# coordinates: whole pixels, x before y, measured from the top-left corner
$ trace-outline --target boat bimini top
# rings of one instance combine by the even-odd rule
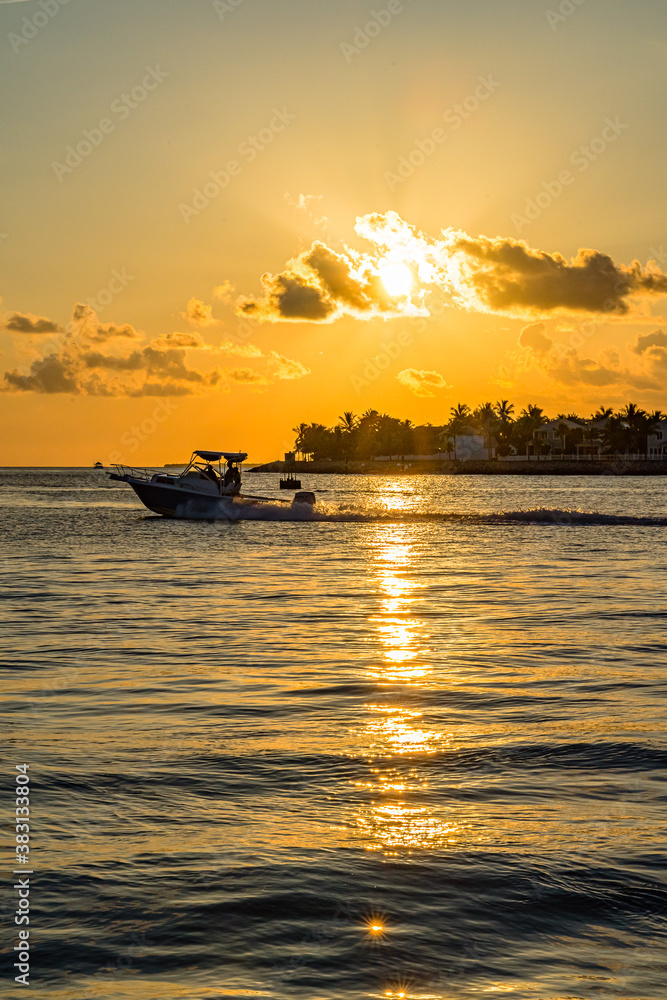
[[[219,461],[224,460],[229,463],[242,463],[247,457],[247,453],[237,452],[214,451],[204,450],[194,450],[189,464],[193,464],[196,458],[200,458],[206,462]]]

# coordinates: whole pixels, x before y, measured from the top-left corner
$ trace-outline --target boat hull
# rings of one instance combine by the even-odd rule
[[[214,503],[218,514],[225,505],[233,503],[233,497],[217,496],[210,494],[204,494],[178,487],[174,487],[128,478],[126,480],[146,508],[157,514],[169,518],[188,518],[205,516]]]

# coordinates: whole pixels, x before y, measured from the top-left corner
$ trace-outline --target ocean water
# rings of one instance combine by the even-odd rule
[[[664,999],[667,994],[665,728],[667,624],[667,478],[387,477],[304,477],[304,486],[318,490],[316,510],[260,507],[242,517],[168,521],[146,512],[129,488],[91,470],[0,470],[3,589],[3,799],[14,787],[16,763],[30,766],[31,988],[50,998],[253,998],[325,1000],[390,997],[448,1000],[497,994],[512,1000]],[[3,987],[12,991],[15,896],[10,873],[3,889]],[[276,476],[246,475],[246,489],[278,496]]]

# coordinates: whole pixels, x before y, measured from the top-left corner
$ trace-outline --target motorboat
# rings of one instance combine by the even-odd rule
[[[109,479],[128,483],[145,506],[154,513],[171,518],[201,517],[218,512],[239,513],[239,507],[261,503],[278,504],[285,502],[274,498],[250,495],[241,493],[241,466],[248,453],[238,452],[202,450],[194,450],[187,466],[182,472],[173,474],[159,470],[138,469],[116,464],[114,472],[109,473]],[[292,504],[315,504],[315,495],[308,491],[301,491],[294,496]]]

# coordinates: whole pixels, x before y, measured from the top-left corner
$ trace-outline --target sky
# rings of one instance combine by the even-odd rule
[[[452,406],[510,398],[520,408],[534,402],[553,415],[636,402],[648,409],[667,409],[666,67],[667,11],[663,0],[451,0],[66,0],[0,0],[0,191],[0,351],[1,465],[159,464],[183,461],[196,448],[245,450],[253,462],[277,458],[294,445],[293,427],[302,422],[336,423],[342,411],[376,409],[413,422],[443,424]]]

